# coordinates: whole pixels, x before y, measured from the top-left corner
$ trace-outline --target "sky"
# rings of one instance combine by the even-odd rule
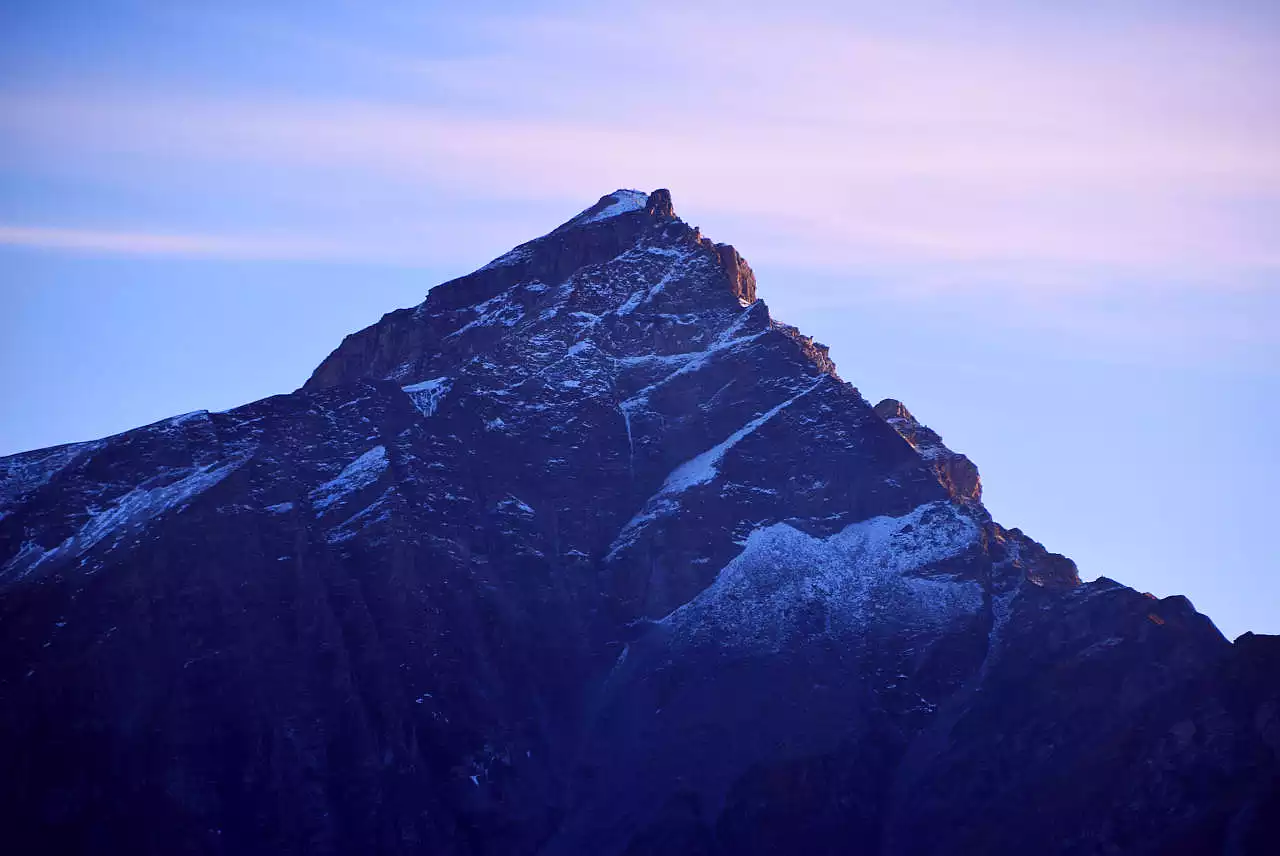
[[[193,409],[223,409],[297,387],[343,336],[556,225],[618,187],[671,188],[678,214],[749,259],[772,314],[829,344],[841,374],[872,401],[894,396],[979,465],[993,516],[1077,560],[1085,580],[1105,575],[1160,596],[1184,593],[1231,638],[1247,630],[1280,633],[1280,539],[1273,534],[1280,451],[1280,5],[1267,2],[956,3],[478,3],[0,2],[0,454],[94,438]]]

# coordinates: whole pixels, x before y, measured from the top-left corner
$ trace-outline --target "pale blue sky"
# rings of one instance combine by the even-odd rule
[[[908,4],[791,2],[771,9],[743,4],[389,4],[100,2],[0,5],[0,392],[0,454],[103,435],[182,411],[224,408],[296,387],[345,334],[558,223],[616,187],[671,187],[679,214],[750,259],[774,315],[829,343],[842,374],[873,400],[896,396],[981,467],[992,513],[1078,561],[1086,579],[1104,574],[1159,595],[1185,593],[1231,637],[1247,629],[1280,632],[1280,549],[1272,535],[1280,404],[1280,20],[1274,3],[1117,2],[1095,11],[1028,3]]]

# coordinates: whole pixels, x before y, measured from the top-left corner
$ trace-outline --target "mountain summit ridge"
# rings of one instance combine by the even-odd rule
[[[756,301],[754,273],[732,246],[711,241],[676,217],[670,191],[661,188],[647,194],[632,190],[619,190],[601,197],[598,202],[545,235],[517,246],[474,272],[436,286],[417,307],[390,313],[379,322],[350,336],[316,370],[302,389],[314,389],[363,377],[380,377],[403,380],[413,373],[405,362],[386,367],[376,359],[367,364],[360,357],[369,350],[368,338],[378,335],[389,339],[427,318],[448,320],[451,313],[491,301],[514,283],[529,282],[558,286],[582,269],[611,261],[643,239],[660,241],[663,245],[706,256],[722,268],[728,290],[744,304]],[[455,327],[440,331],[437,340],[412,337],[401,345],[405,358],[458,334],[459,328],[471,322],[464,320]],[[623,305],[618,310],[628,312],[637,308]]]
[[[1184,597],[1153,599],[1106,578],[1081,584],[1074,563],[987,514],[976,467],[893,399],[873,406],[838,375],[825,347],[772,317],[741,254],[680,221],[668,191],[615,191],[565,223],[344,339],[299,390],[221,413],[190,413],[103,440],[0,458],[0,749],[14,772],[0,783],[0,818],[22,848],[70,852],[573,854],[934,853],[1260,853],[1280,832],[1280,653],[1270,636],[1228,641]]]

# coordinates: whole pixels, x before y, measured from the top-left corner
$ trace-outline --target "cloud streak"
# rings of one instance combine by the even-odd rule
[[[391,236],[407,221],[429,223],[435,233],[483,227],[483,211],[469,217],[440,207],[450,197],[571,211],[616,186],[672,186],[679,205],[715,234],[733,235],[755,259],[831,267],[855,258],[871,264],[1106,265],[1180,275],[1276,268],[1280,257],[1280,72],[1266,36],[1168,26],[1136,40],[1062,26],[1035,39],[853,26],[827,9],[768,22],[664,6],[655,14],[599,13],[594,17],[502,16],[466,23],[472,49],[448,56],[397,51],[321,32],[293,33],[290,43],[312,62],[338,62],[346,74],[387,92],[357,99],[267,92],[199,94],[122,82],[98,91],[50,89],[0,92],[0,161],[14,168],[108,171],[115,181],[153,181],[157,165],[193,173],[215,164],[222,175],[272,170],[273,191],[302,198],[326,181],[360,189],[417,187],[420,199],[375,213]],[[363,210],[284,231],[346,236],[371,226]],[[187,253],[256,253],[253,239],[192,238]],[[254,202],[249,179],[206,188],[229,208]],[[375,254],[398,241],[361,240]],[[427,27],[401,13],[397,27]],[[512,222],[526,231],[549,224]],[[101,250],[128,242],[98,240]]]
[[[342,258],[346,254],[340,247],[301,240],[277,240],[205,234],[180,234],[21,226],[0,224],[0,246],[105,255],[177,257],[246,260],[306,260]]]

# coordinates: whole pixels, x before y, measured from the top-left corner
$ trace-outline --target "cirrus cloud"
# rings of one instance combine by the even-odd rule
[[[1073,287],[1049,267],[1103,265],[1174,280],[1273,286],[1280,249],[1280,91],[1274,32],[1156,20],[1136,40],[1104,26],[1072,26],[1062,18],[1017,16],[1008,34],[951,18],[942,25],[906,27],[862,4],[856,17],[817,4],[773,20],[662,4],[639,11],[582,9],[573,15],[523,12],[425,19],[406,9],[383,13],[384,37],[356,36],[322,27],[265,26],[262,12],[206,13],[201,27],[235,24],[234,31],[308,65],[338,71],[366,94],[157,85],[119,74],[92,87],[29,86],[0,91],[0,167],[155,190],[176,175],[225,212],[260,211],[265,186],[272,194],[273,232],[304,236],[284,242],[181,222],[163,222],[140,232],[193,234],[184,251],[253,257],[271,247],[322,255],[333,247],[467,265],[477,259],[433,256],[473,246],[462,235],[501,227],[493,252],[547,226],[545,211],[568,213],[617,186],[672,186],[679,205],[715,235],[734,236],[754,259],[830,269],[856,261],[876,265],[1040,266],[1042,288]],[[180,250],[181,238],[133,244]],[[127,241],[96,240],[104,251]],[[469,49],[445,50],[452,37]]]

